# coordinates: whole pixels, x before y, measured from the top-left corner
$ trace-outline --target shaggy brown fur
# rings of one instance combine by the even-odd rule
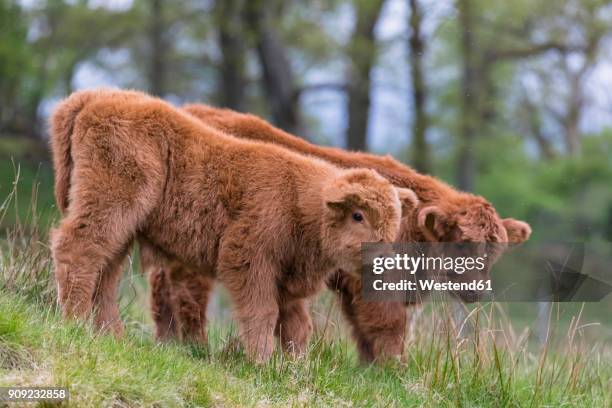
[[[274,127],[256,116],[200,105],[190,105],[183,108],[207,124],[241,138],[264,141],[280,145],[289,149],[321,158],[345,168],[364,167],[374,169],[397,186],[413,189],[418,195],[420,206],[414,217],[404,218],[398,240],[411,242],[502,242],[519,243],[527,240],[532,230],[526,223],[512,219],[500,219],[495,210],[484,198],[456,190],[435,178],[418,173],[388,156],[384,157],[360,152],[350,152],[336,148],[316,146]],[[402,355],[408,318],[404,303],[392,302],[384,303],[363,301],[360,297],[361,284],[359,279],[339,270],[326,283],[340,295],[343,312],[350,324],[362,359],[366,361]],[[178,335],[172,321],[198,322],[188,316],[172,311],[179,308],[166,293],[153,290],[152,294],[154,301],[153,308],[160,337]],[[159,279],[159,275],[173,275],[171,265],[163,262],[156,265],[145,262],[151,281]],[[202,336],[199,325],[182,324],[183,330],[191,337]],[[197,295],[181,291],[173,297],[195,301]],[[204,284],[194,292],[200,295],[208,285]],[[166,287],[180,286],[176,281]],[[465,300],[473,300],[466,293]]]
[[[309,326],[304,308],[306,299],[317,292],[331,273],[340,268],[359,276],[361,242],[394,241],[401,221],[402,201],[408,206],[414,204],[414,193],[405,189],[397,189],[374,171],[363,169],[341,169],[321,160],[305,157],[274,145],[236,139],[205,125],[160,100],[133,92],[99,90],[77,92],[61,103],[52,117],[52,144],[57,181],[56,198],[65,215],[52,236],[52,248],[59,299],[65,317],[86,318],[97,304],[96,322],[100,327],[109,324],[120,332],[115,299],[122,261],[134,238],[144,241],[159,254],[192,270],[212,274],[226,287],[233,301],[243,343],[248,356],[258,361],[267,361],[273,349],[273,334],[278,322],[282,324],[281,337],[302,350],[308,335],[291,333],[287,328]],[[181,268],[173,268],[172,280],[182,282]],[[183,282],[185,290],[192,291],[191,282]],[[156,288],[165,287],[162,280]]]

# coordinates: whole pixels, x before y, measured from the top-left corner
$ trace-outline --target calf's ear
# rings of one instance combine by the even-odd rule
[[[508,237],[508,242],[511,243],[518,244],[523,242],[527,240],[530,236],[532,231],[530,226],[525,222],[521,221],[511,218],[507,218],[502,220],[502,222],[506,230]]]
[[[396,187],[401,205],[402,217],[408,216],[413,213],[414,209],[418,206],[419,201],[417,196],[413,190],[406,188],[402,188]]]
[[[448,218],[444,212],[437,206],[429,206],[419,210],[417,222],[420,230],[429,241],[441,241],[448,231],[449,227],[448,222]]]

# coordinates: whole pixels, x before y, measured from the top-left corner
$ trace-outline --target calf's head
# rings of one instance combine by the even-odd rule
[[[491,267],[507,248],[509,244],[518,244],[527,240],[531,233],[531,228],[527,223],[510,218],[502,219],[491,204],[481,197],[465,193],[458,193],[452,197],[426,204],[417,210],[413,222],[417,225],[412,227],[416,232],[414,241],[425,242],[436,242],[462,244],[453,246],[454,255],[466,258],[483,256],[486,252],[486,260],[484,269],[467,273],[458,273],[452,272],[446,277],[454,282],[466,282],[474,280],[489,279]],[[478,301],[483,295],[483,291],[453,291],[453,295],[466,302]]]
[[[340,268],[355,275],[360,276],[361,266],[361,244],[365,242],[394,242],[398,236],[403,217],[411,216],[418,203],[418,199],[411,189],[395,187],[373,170],[361,169],[346,170],[324,189],[323,194],[324,216],[322,225],[323,249],[334,259],[334,268]]]

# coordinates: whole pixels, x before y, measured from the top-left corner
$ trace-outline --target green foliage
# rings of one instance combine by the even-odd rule
[[[25,67],[27,67],[29,49],[26,42],[27,26],[24,21],[20,8],[13,1],[3,0],[0,3],[0,89],[1,95],[10,94],[14,94],[8,87],[13,86]]]
[[[20,94],[26,75],[31,71],[30,62],[32,55],[32,50],[26,39],[28,27],[23,18],[23,12],[17,4],[10,0],[0,0],[0,126],[5,122],[11,122],[15,120],[15,115],[18,110],[21,101]]]
[[[583,155],[573,158],[561,158],[551,161],[536,160],[528,156],[519,140],[515,138],[497,138],[489,142],[483,141],[478,145],[482,152],[479,156],[483,158],[477,181],[477,192],[490,199],[502,215],[525,219],[534,225],[535,239],[563,239],[568,241],[577,240],[610,239],[606,232],[606,227],[611,222],[610,211],[612,204],[612,190],[609,183],[612,178],[612,132],[608,131],[598,135],[591,135],[584,138]]]

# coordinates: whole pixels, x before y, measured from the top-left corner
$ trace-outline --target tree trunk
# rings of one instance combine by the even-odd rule
[[[244,0],[217,0],[215,4],[215,10],[217,21],[219,46],[221,51],[222,57],[220,72],[221,79],[219,83],[218,93],[219,105],[243,112],[245,108],[245,96],[246,80],[244,70],[246,55],[246,48],[244,42],[246,34],[242,28],[241,11],[244,4]]]
[[[263,83],[274,123],[281,128],[291,133],[299,133],[299,111],[296,85],[293,71],[284,47],[275,29],[276,21],[279,17],[276,12],[278,8],[276,2],[265,2],[261,0],[248,1],[249,8],[247,15],[247,20],[256,40],[256,48],[262,71]]]
[[[376,59],[376,50],[374,29],[383,6],[384,0],[355,0],[357,19],[349,45],[348,54],[350,61],[347,92],[348,102],[347,148],[353,150],[367,150],[367,132],[369,120],[369,111],[371,100],[370,92],[371,84],[370,75]]]
[[[474,27],[474,19],[471,0],[458,0],[459,19],[461,34],[462,68],[461,91],[462,89],[461,102],[460,139],[458,159],[458,188],[467,191],[473,191],[476,168],[474,150],[474,140],[476,136],[478,116],[477,98],[478,94],[477,83],[477,65],[473,34]]]
[[[528,130],[534,138],[538,146],[541,158],[545,160],[552,160],[556,155],[554,148],[549,139],[544,132],[538,110],[534,103],[530,101],[527,95],[521,99],[524,111],[525,109],[525,115],[528,126]]]
[[[582,93],[582,75],[576,75],[574,76],[570,76],[570,93],[568,97],[568,102],[567,115],[564,121],[564,136],[567,154],[573,156],[578,154],[580,150],[580,142],[579,125],[584,103],[584,99]]]
[[[166,72],[165,57],[165,50],[164,31],[165,27],[163,13],[163,0],[151,0],[150,7],[151,5],[150,27],[149,29],[151,53],[150,57],[149,82],[149,91],[152,95],[159,96],[163,96],[165,89],[165,76]]]
[[[426,138],[426,133],[428,125],[428,120],[426,110],[426,104],[427,92],[423,69],[423,61],[425,49],[425,43],[422,34],[422,12],[418,0],[409,0],[411,10],[410,25],[411,32],[409,40],[411,71],[412,99],[414,114],[412,135],[413,143],[412,149],[413,157],[412,161],[416,170],[423,173],[427,173],[431,172],[431,166],[429,148]]]
[[[272,28],[268,27],[261,31],[257,50],[263,73],[263,79],[271,109],[272,115],[275,123],[281,128],[291,133],[299,133],[298,101],[296,95],[294,76],[284,49],[277,35]]]
[[[563,122],[564,128],[564,136],[567,154],[574,156],[579,154],[581,149],[581,140],[579,127],[585,106],[585,94],[584,89],[585,81],[589,73],[596,64],[597,59],[602,42],[605,37],[606,31],[598,20],[598,7],[593,8],[593,4],[586,7],[589,18],[585,25],[585,29],[587,36],[583,54],[584,60],[581,67],[574,71],[570,66],[569,61],[569,55],[565,56],[564,64],[570,84],[570,92],[568,96],[566,117]]]

